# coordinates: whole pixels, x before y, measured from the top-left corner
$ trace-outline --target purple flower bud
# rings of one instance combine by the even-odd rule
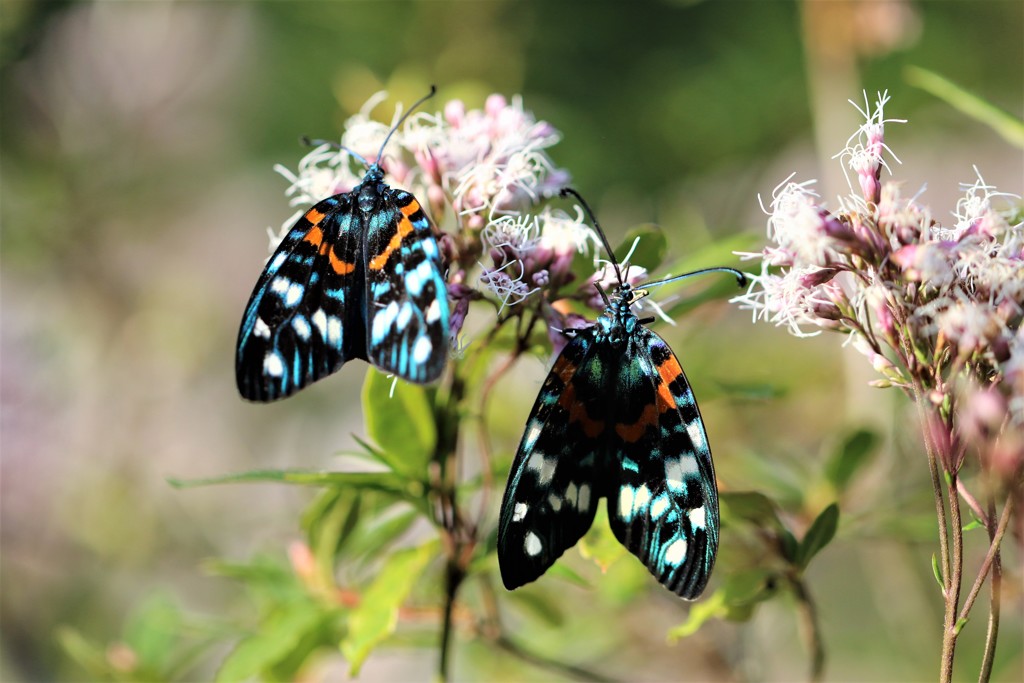
[[[458,336],[462,328],[469,310],[470,300],[466,298],[455,299],[455,304],[450,313],[450,344],[452,348],[458,348]]]
[[[835,268],[822,268],[815,271],[808,272],[800,278],[800,285],[809,289],[826,283],[832,280],[840,271]]]

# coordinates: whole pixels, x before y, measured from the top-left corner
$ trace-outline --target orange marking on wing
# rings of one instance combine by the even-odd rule
[[[344,261],[338,258],[333,250],[330,250],[329,255],[329,262],[335,272],[339,275],[345,275],[354,271],[355,267],[355,264]]]
[[[588,413],[584,404],[576,398],[573,384],[566,384],[558,402],[560,406],[568,412],[568,420],[570,424],[577,423],[583,428],[585,435],[589,438],[596,438],[604,431],[605,425],[604,421],[592,419]]]
[[[323,231],[315,224],[306,234],[303,238],[303,241],[309,242],[315,247],[321,247],[323,240]],[[318,215],[322,217],[322,213]]]
[[[630,424],[620,423],[615,426],[617,434],[627,442],[634,443],[640,439],[644,434],[649,426],[657,426],[659,411],[658,406],[649,403],[644,409],[641,415],[634,423]]]
[[[670,385],[678,379],[682,373],[682,369],[674,355],[670,355],[662,364],[658,366],[658,371],[662,381],[658,388],[659,403],[662,407],[663,412],[676,407],[676,402],[670,391]]]
[[[557,375],[562,382],[564,386],[568,386],[578,367],[571,362],[563,357],[560,357],[556,363],[552,370],[553,374]]]
[[[397,230],[385,249],[376,257],[369,262],[369,267],[373,270],[381,270],[389,259],[391,254],[399,248],[403,239],[413,231],[413,226],[408,217],[404,216],[397,226]],[[403,207],[402,212],[404,213],[407,207]]]
[[[315,226],[324,218],[325,214],[321,212],[314,208],[312,208],[305,214],[305,218],[311,223]]]
[[[417,212],[421,210],[421,208],[417,200],[413,199],[409,204],[400,208],[400,210],[406,217],[410,217]]]

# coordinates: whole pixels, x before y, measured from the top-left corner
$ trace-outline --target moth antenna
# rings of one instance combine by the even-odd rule
[[[609,306],[610,302],[609,298],[600,283],[596,282],[595,281],[594,285],[597,290],[602,298],[604,302],[605,306]]]
[[[714,272],[726,272],[734,275],[737,279],[737,284],[741,287],[746,285],[748,281],[746,275],[740,271],[729,267],[710,267],[648,283],[639,286],[644,289],[649,289],[666,284],[694,276],[706,274]]]
[[[418,100],[404,113],[396,124],[389,132],[382,144],[377,156],[378,164],[390,139],[393,135],[416,109],[426,101],[435,95],[437,90],[436,85],[431,84],[429,93]]]
[[[621,270],[614,253],[603,231],[599,225],[595,215],[592,209],[579,193],[575,189],[568,187],[563,187],[559,193],[561,197],[571,196],[578,200],[593,223],[595,230],[599,236],[613,266],[620,285],[624,285],[624,281]],[[602,295],[607,303],[608,300],[603,291]]]

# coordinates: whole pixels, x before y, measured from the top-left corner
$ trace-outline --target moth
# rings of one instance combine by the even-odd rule
[[[449,311],[442,259],[430,220],[413,194],[386,184],[380,160],[387,143],[409,114],[437,91],[433,86],[430,93],[412,106],[389,133],[372,165],[356,155],[368,168],[361,183],[350,191],[321,200],[295,222],[261,273],[242,316],[236,348],[236,377],[239,393],[248,400],[266,402],[283,398],[340,369],[345,362],[356,357],[400,378],[415,383],[431,383],[442,374],[448,357]]]
[[[719,511],[716,478],[706,431],[693,391],[675,354],[663,339],[644,325],[654,318],[639,319],[631,308],[655,287],[703,272],[722,271],[734,274],[742,286],[746,276],[732,268],[712,268],[633,287],[626,280],[590,208],[574,190],[564,189],[583,203],[605,245],[619,284],[610,297],[598,288],[607,305],[599,318],[588,327],[563,331],[569,339],[544,382],[529,417],[511,469],[500,512],[497,550],[503,584],[510,590],[537,579],[592,526],[599,498],[606,497],[610,526],[617,539],[670,591],[691,600],[702,594],[714,566],[719,540]]]

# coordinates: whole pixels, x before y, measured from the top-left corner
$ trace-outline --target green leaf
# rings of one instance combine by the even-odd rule
[[[182,631],[182,615],[176,603],[165,593],[159,592],[145,599],[125,625],[125,641],[137,655],[138,660],[146,669],[158,672],[166,671],[172,664],[171,658]]]
[[[427,465],[434,451],[437,440],[437,431],[431,400],[428,395],[432,390],[422,386],[400,381],[395,384],[392,379],[377,371],[369,371],[363,386],[362,400],[367,435],[381,448],[380,457],[391,469],[421,481],[427,480]]]
[[[400,550],[388,557],[379,573],[363,594],[362,599],[349,618],[347,632],[340,644],[341,651],[348,661],[350,666],[349,675],[355,677],[365,660],[372,650],[394,632],[397,626],[399,608],[421,577],[423,571],[435,553],[437,544],[432,542],[418,547]]]
[[[799,554],[799,544],[792,532],[787,528],[783,528],[778,531],[778,535],[782,556],[786,561],[791,563],[796,562]]]
[[[819,552],[833,539],[837,529],[839,517],[839,510],[837,504],[833,503],[821,512],[811,525],[800,544],[797,555],[797,565],[805,570],[811,559]]]
[[[84,670],[88,672],[89,678],[95,680],[119,680],[120,677],[116,676],[112,671],[104,649],[89,641],[77,630],[69,627],[61,627],[57,629],[56,636],[59,643],[66,655]]]
[[[167,479],[169,483],[176,488],[188,488],[229,483],[275,482],[315,486],[326,486],[358,489],[382,493],[412,503],[417,507],[425,511],[429,509],[425,496],[426,490],[422,482],[410,480],[405,476],[390,472],[335,472],[304,470],[256,470],[247,472],[194,480]]]
[[[949,80],[931,71],[915,66],[906,66],[905,77],[908,83],[928,92],[968,116],[988,126],[1012,145],[1024,149],[1024,122],[998,108]]]
[[[635,241],[636,245],[628,263],[646,268],[650,272],[655,271],[663,262],[668,250],[668,241],[663,231],[659,226],[652,224],[642,224],[628,230],[623,240],[615,249],[616,258],[622,261],[633,247]]]
[[[875,432],[865,429],[861,429],[850,434],[828,460],[825,466],[825,476],[837,492],[843,492],[853,477],[871,458],[880,441],[879,437]]]
[[[931,560],[933,575],[941,592],[945,593],[945,588],[940,569],[937,556],[933,552]]]
[[[583,588],[592,588],[592,583],[586,579],[581,575],[569,567],[563,562],[557,562],[545,572],[545,576],[553,578],[558,578]]]
[[[668,643],[674,643],[697,632],[704,623],[711,619],[724,617],[728,611],[724,590],[720,588],[699,602],[693,604],[685,621],[681,624],[669,630],[667,634]]]
[[[423,517],[421,511],[405,509],[395,512],[394,506],[384,511],[372,520],[367,520],[355,530],[345,549],[346,555],[363,558],[373,558],[379,556],[385,547],[393,542],[408,530],[416,520]]]
[[[531,591],[524,591],[520,590],[507,594],[506,599],[516,604],[525,611],[530,613],[549,626],[558,627],[564,624],[565,618],[559,607],[559,600],[551,598],[553,596],[539,594]]]
[[[254,678],[266,678],[261,674],[287,658],[304,642],[308,633],[320,627],[325,614],[308,600],[281,604],[261,625],[258,632],[240,641],[222,664],[216,676],[218,682],[238,681]]]
[[[606,515],[597,515],[591,528],[585,535],[578,545],[580,553],[583,557],[592,561],[604,572],[615,562],[626,554],[626,550],[615,537],[611,529]]]
[[[760,528],[769,527],[780,529],[786,529],[778,515],[775,503],[763,493],[751,491],[744,492],[720,492],[719,498],[721,519],[724,524],[730,524],[751,523]]]
[[[306,533],[310,549],[315,557],[317,565],[322,576],[327,577],[333,576],[335,557],[357,527],[361,517],[361,508],[362,496],[358,489],[328,488],[312,503],[302,515],[301,524]]]
[[[698,630],[701,625],[710,618],[720,618],[735,622],[748,621],[753,615],[758,604],[771,598],[776,592],[772,578],[772,572],[762,569],[748,569],[728,576],[723,585],[712,594],[693,606],[687,621],[669,632],[669,641],[690,635]]]

